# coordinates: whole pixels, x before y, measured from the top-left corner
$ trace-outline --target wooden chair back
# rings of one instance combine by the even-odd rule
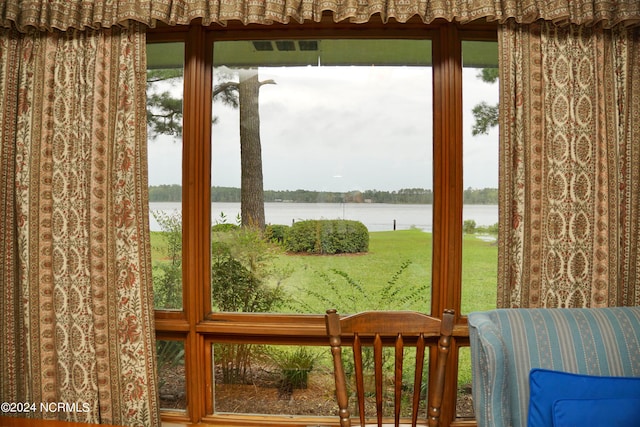
[[[363,347],[372,346],[374,354],[375,402],[377,425],[383,426],[383,362],[382,351],[384,346],[395,346],[395,365],[393,385],[394,413],[394,426],[400,426],[403,363],[405,346],[415,346],[416,350],[411,417],[411,426],[415,427],[417,423],[423,372],[424,357],[429,338],[438,339],[437,347],[438,353],[436,364],[435,375],[430,382],[427,419],[429,427],[439,427],[441,405],[443,396],[445,374],[454,320],[454,310],[445,310],[441,319],[416,312],[404,311],[369,311],[341,318],[335,310],[328,310],[325,317],[327,333],[329,337],[334,366],[336,392],[341,427],[350,427],[351,423],[348,402],[347,382],[342,357],[342,341],[349,341],[353,350],[356,393],[361,427],[366,425],[364,380],[363,373]]]

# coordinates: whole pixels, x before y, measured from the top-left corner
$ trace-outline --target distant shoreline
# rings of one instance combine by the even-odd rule
[[[307,190],[300,189],[296,190],[264,190],[264,203],[274,202],[279,203],[367,203],[374,204],[378,203],[393,204],[433,204],[433,193],[432,189],[416,188],[405,188],[393,191],[369,190],[356,190],[345,192]],[[485,188],[481,189],[467,188],[463,193],[463,204],[498,205],[498,188]],[[182,187],[176,184],[171,185],[165,185],[149,186],[149,202],[180,202],[182,198]],[[211,188],[211,202],[239,203],[241,190],[236,187],[216,187]]]

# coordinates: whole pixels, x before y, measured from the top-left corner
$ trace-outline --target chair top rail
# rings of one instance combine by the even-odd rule
[[[441,328],[441,319],[421,313],[412,311],[368,311],[351,315],[341,318],[340,325],[342,335],[350,335],[356,332],[361,336],[378,334],[391,337],[401,334],[404,336],[435,336],[440,334]]]

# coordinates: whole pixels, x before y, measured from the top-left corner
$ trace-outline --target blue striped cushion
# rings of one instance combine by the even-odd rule
[[[533,367],[560,371],[605,376],[640,376],[640,306],[590,309],[502,309],[470,314],[468,318],[471,343],[474,405],[479,426],[502,426],[525,427],[526,423],[529,397],[529,373]]]

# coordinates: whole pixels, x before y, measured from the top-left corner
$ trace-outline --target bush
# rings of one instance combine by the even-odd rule
[[[305,347],[298,347],[295,351],[291,352],[290,351],[272,350],[270,356],[273,361],[281,371],[281,381],[280,386],[283,391],[291,391],[294,389],[306,389],[308,384],[308,374],[314,367],[319,355],[309,350]]]
[[[211,283],[212,301],[214,310],[225,312],[268,312],[273,310],[285,300],[285,293],[280,286],[272,287],[267,284],[235,258],[224,248],[225,244],[221,243],[216,246],[218,253],[213,255]]]
[[[307,220],[294,223],[290,229],[285,241],[286,249],[292,252],[304,252],[318,254],[355,253],[368,251],[369,237],[368,230],[365,225],[358,221],[346,220]]]
[[[223,233],[213,233],[212,250],[211,290],[212,298],[211,302],[213,311],[234,312],[265,312],[276,311],[279,306],[285,303],[288,296],[283,290],[281,283],[288,273],[274,268],[269,264],[276,254],[274,246],[263,239],[259,232],[240,227],[231,229]],[[246,343],[235,344],[231,343],[219,343],[214,345],[214,358],[216,365],[221,368],[224,383],[236,383],[245,384],[250,382],[251,361],[262,354],[264,347]]]
[[[290,227],[286,225],[275,224],[271,225],[272,224],[265,226],[264,236],[266,240],[273,243],[282,244],[284,243]]]
[[[475,234],[476,232],[477,225],[475,221],[476,220],[466,220],[464,221],[463,222],[463,230],[464,234]]]

